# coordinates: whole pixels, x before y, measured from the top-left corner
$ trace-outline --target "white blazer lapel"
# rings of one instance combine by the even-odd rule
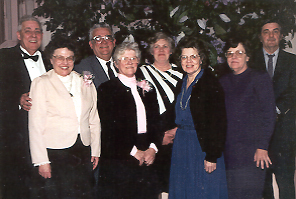
[[[53,87],[52,88],[56,91],[57,95],[56,97],[58,97],[62,99],[66,101],[68,107],[69,105],[68,112],[71,112],[71,115],[75,115],[76,117],[75,106],[70,94],[62,82],[54,71],[53,69],[50,74],[50,76],[49,80],[51,83]]]

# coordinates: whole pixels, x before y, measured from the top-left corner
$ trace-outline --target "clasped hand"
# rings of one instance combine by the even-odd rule
[[[163,139],[162,145],[167,145],[173,143],[173,139],[174,140],[177,129],[177,127],[173,128],[175,129],[171,129],[165,132]]]
[[[139,163],[140,167],[144,163],[148,166],[152,164],[153,164],[153,163],[155,159],[156,152],[153,148],[149,148],[145,151],[138,150],[134,157],[139,161]]]
[[[204,160],[204,168],[207,173],[211,173],[216,170],[216,163],[214,163]]]

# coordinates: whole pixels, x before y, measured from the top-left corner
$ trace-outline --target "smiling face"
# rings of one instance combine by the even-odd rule
[[[107,41],[103,39],[101,43],[97,42],[94,40],[89,41],[89,44],[95,55],[100,58],[106,61],[109,61],[112,55],[113,49],[114,49],[116,40],[114,39],[111,41]],[[108,28],[98,28],[93,31],[93,37],[98,36],[103,37],[112,35]]]
[[[25,21],[22,23],[22,27],[21,30],[17,32],[17,37],[21,46],[28,51],[29,54],[32,55],[40,48],[42,40],[43,35],[42,30],[38,23],[35,21]]]
[[[133,77],[137,69],[138,62],[139,62],[137,58],[136,56],[136,52],[133,50],[126,50],[124,54],[121,55],[119,60],[116,61],[116,66],[118,69],[120,74],[122,74],[128,77]],[[137,59],[131,60],[134,58],[136,58]]]
[[[184,48],[182,49],[181,58],[181,64],[182,68],[188,75],[189,76],[193,76],[195,77],[201,70],[201,59],[200,59],[198,50],[194,48]]]
[[[242,44],[240,42],[236,48],[229,48],[227,52],[233,52],[233,53],[231,57],[227,57],[227,62],[229,66],[233,72],[235,75],[243,73],[248,67],[247,66],[247,61],[249,61],[249,57],[246,55],[246,51]],[[239,56],[238,53],[235,52],[240,52],[240,51],[242,52]]]
[[[51,59],[50,60],[50,61],[53,66],[54,71],[59,75],[62,76],[66,76],[70,74],[73,69],[74,65],[74,52],[70,50],[67,48],[59,48],[55,50]]]
[[[164,39],[159,39],[153,46],[153,50],[152,54],[154,57],[155,62],[169,62],[169,58],[171,54],[171,49],[169,43],[169,42]]]
[[[282,37],[282,35],[280,31],[280,28],[279,24],[275,23],[268,23],[264,25],[261,30],[261,34],[260,39],[262,43],[264,48],[267,52],[271,54],[275,52],[279,47],[279,44]]]

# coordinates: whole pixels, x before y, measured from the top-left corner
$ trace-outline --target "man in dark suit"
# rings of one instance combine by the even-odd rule
[[[27,114],[31,106],[29,95],[30,84],[33,79],[46,72],[41,53],[39,50],[43,36],[41,24],[35,17],[29,16],[23,16],[20,20],[17,36],[19,44],[14,47],[0,50],[0,98],[0,138],[1,142],[0,149],[0,161],[1,168],[0,172],[2,197],[7,199],[14,198],[29,198],[29,193],[28,182],[31,168],[32,166],[29,153],[28,134],[28,121]]]
[[[112,54],[114,49],[116,40],[114,39],[114,35],[109,25],[104,23],[99,24],[95,24],[89,31],[89,44],[94,53],[94,55],[88,57],[82,60],[79,64],[74,67],[74,70],[82,74],[83,71],[89,71],[96,76],[93,81],[97,89],[101,83],[102,83],[107,81],[112,78],[117,76],[117,73],[113,64]]]
[[[296,111],[295,107],[296,103],[296,56],[286,52],[279,48],[280,41],[282,38],[281,27],[278,23],[269,21],[262,26],[261,30],[260,39],[263,45],[263,49],[255,54],[253,61],[250,61],[251,67],[266,70],[272,78],[275,98],[276,102],[277,120],[272,138],[271,139],[268,152],[272,163],[271,167],[267,170],[264,197],[266,199],[274,198],[272,183],[272,173],[274,173],[279,187],[280,199],[295,198],[294,178],[295,166],[295,150],[296,136],[295,121]]]

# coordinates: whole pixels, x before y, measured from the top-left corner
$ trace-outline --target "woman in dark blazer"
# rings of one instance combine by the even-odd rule
[[[174,141],[171,168],[169,196],[170,199],[200,198],[215,199],[227,199],[226,175],[222,153],[224,146],[226,131],[226,117],[224,101],[224,93],[218,81],[211,73],[208,69],[203,69],[202,66],[207,66],[207,59],[202,44],[195,38],[184,37],[179,44],[179,48],[181,51],[181,65],[183,69],[187,74],[177,86],[179,90],[179,94],[177,98],[175,107],[176,117],[175,121],[178,127]]]
[[[149,165],[153,164],[158,146],[162,143],[157,143],[158,127],[158,106],[155,89],[145,80],[141,81],[136,80],[135,74],[140,56],[140,52],[136,43],[131,43],[125,42],[118,46],[115,51],[114,56],[115,64],[119,71],[118,78],[113,79],[100,85],[98,89],[98,110],[101,120],[102,127],[101,140],[100,172],[99,185],[100,198],[108,199],[113,198],[122,198],[126,199],[135,198],[145,198],[150,199],[157,198],[156,184],[156,176]]]

